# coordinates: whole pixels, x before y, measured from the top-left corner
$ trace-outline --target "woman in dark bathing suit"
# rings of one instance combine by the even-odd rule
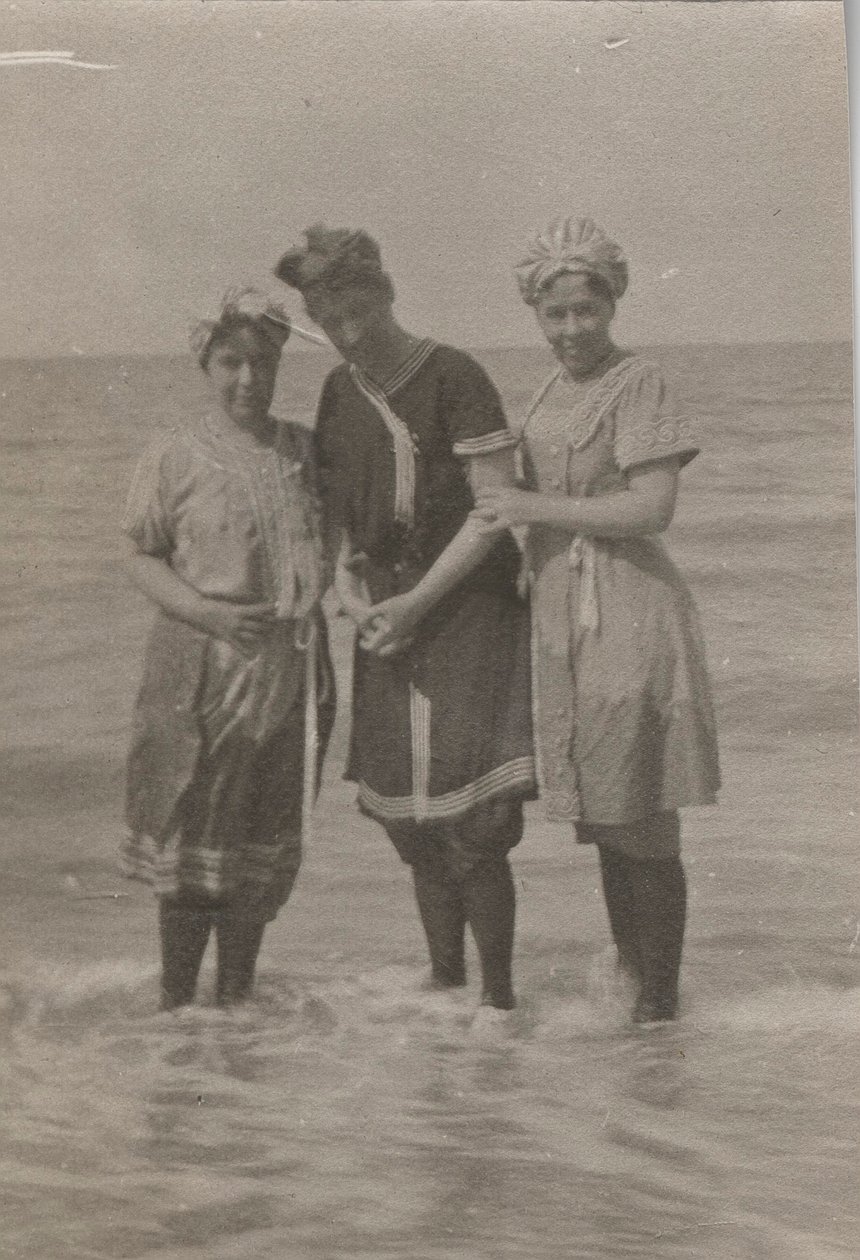
[[[511,537],[482,539],[470,517],[477,489],[514,485],[513,444],[495,387],[470,355],[404,331],[392,314],[394,291],[376,244],[365,232],[314,227],[305,234],[307,243],[282,257],[275,274],[302,293],[308,315],[324,330],[345,361],[325,381],[318,410],[317,451],[328,531],[339,556],[337,588],[360,632],[355,659],[350,777],[358,782],[359,807],[382,824],[404,862],[410,864],[436,986],[464,985],[464,931],[469,923],[480,955],[483,1005],[504,1011],[514,1007],[511,967],[516,898],[507,853],[522,838],[522,801],[533,794],[527,611],[516,594],[519,554]]]

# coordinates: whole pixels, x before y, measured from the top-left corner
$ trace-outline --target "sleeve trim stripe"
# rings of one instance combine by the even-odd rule
[[[453,444],[453,454],[460,456],[472,456],[490,453],[511,448],[517,445],[517,440],[514,434],[507,430],[499,430],[494,432],[476,437],[459,440]]]

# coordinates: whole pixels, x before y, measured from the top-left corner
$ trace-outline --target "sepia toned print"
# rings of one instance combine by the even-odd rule
[[[3,299],[0,303],[3,635],[0,845],[0,1255],[21,1260],[241,1260],[622,1260],[844,1260],[857,1254],[855,1049],[860,1015],[857,788],[858,705],[848,117],[844,7],[830,0],[693,3],[233,0],[71,4],[17,0],[0,11]],[[373,319],[361,284],[302,251],[333,229],[378,245]],[[243,316],[219,341],[223,298]],[[299,250],[301,286],[281,263]]]

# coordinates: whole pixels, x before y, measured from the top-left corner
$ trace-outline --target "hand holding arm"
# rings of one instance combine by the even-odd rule
[[[409,639],[421,621],[433,607],[483,560],[495,544],[497,538],[481,533],[473,513],[466,520],[458,532],[427,573],[411,591],[384,601],[372,608],[372,616],[379,619],[363,641],[364,648],[384,656],[399,651]],[[514,486],[514,463],[511,451],[507,449],[469,459],[469,477],[473,493],[477,497],[482,491],[494,488],[500,490]]]
[[[628,488],[612,493],[581,498],[545,495],[522,490],[490,488],[479,493],[475,515],[481,532],[493,536],[506,529],[525,524],[540,524],[587,536],[622,538],[662,532],[668,527],[674,514],[678,482],[679,462],[676,456],[635,466],[628,472]]]
[[[141,552],[134,547],[129,559],[129,571],[133,584],[169,615],[230,644],[248,657],[255,655],[274,622],[274,606],[267,603],[243,605],[202,595],[177,575],[165,560]]]

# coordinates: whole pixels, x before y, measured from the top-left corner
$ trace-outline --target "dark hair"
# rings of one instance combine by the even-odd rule
[[[371,293],[389,303],[394,300],[394,287],[388,274],[383,270],[379,246],[371,236],[362,230],[331,229],[322,224],[315,224],[304,232],[306,246],[293,248],[282,256],[274,270],[275,275],[286,284],[303,292],[317,286],[332,292],[358,288]]]
[[[208,372],[209,361],[213,351],[219,345],[229,340],[234,333],[243,329],[251,329],[260,341],[270,345],[276,357],[280,355],[281,347],[261,329],[259,320],[243,312],[232,312],[222,316],[215,325],[203,351],[198,359],[203,372]]]
[[[609,301],[614,311],[616,307],[616,298],[608,281],[602,276],[597,273],[590,271],[569,270],[565,269],[557,272],[549,277],[535,294],[535,301],[540,299],[554,282],[564,275],[578,274],[583,276],[587,287],[593,296]]]

